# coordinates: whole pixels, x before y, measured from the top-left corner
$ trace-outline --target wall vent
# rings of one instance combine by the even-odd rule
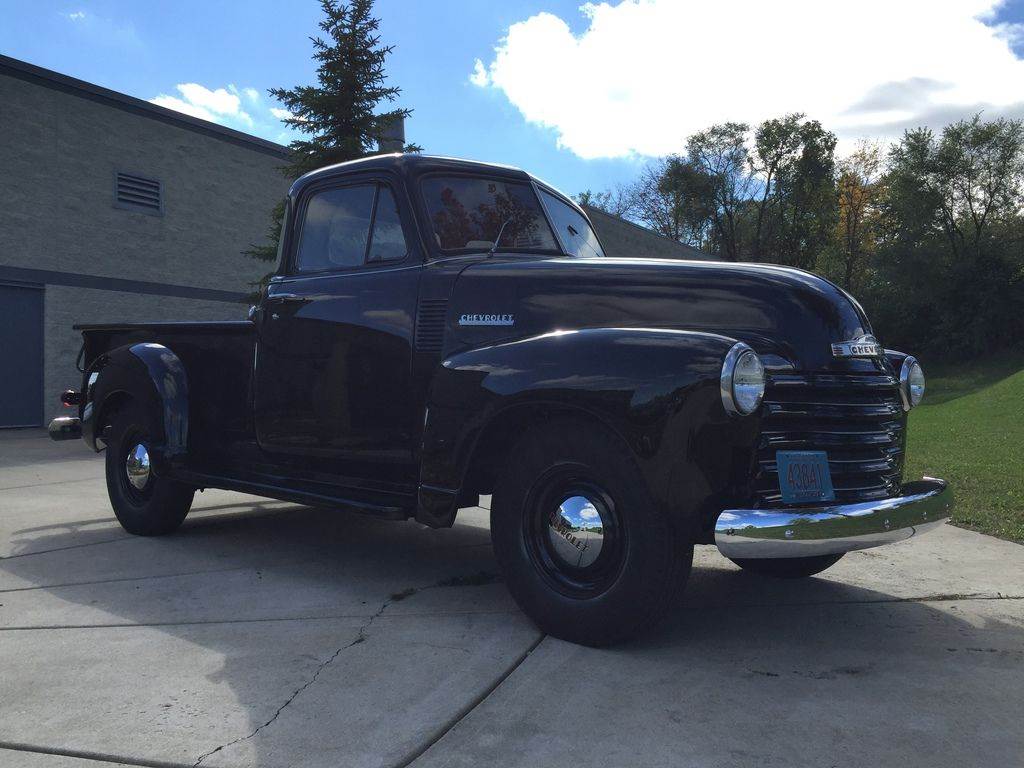
[[[115,196],[114,207],[154,215],[161,215],[163,211],[162,196],[162,186],[160,181],[122,172],[115,172]]]
[[[428,353],[440,353],[443,348],[447,307],[447,299],[425,299],[420,301],[417,314],[415,342],[417,351]]]

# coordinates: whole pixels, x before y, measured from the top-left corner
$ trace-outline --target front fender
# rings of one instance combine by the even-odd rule
[[[98,450],[96,442],[103,427],[102,421],[106,408],[114,398],[125,396],[142,401],[153,420],[151,426],[159,442],[153,446],[154,469],[160,460],[169,461],[184,455],[187,449],[189,425],[188,400],[188,384],[185,368],[178,356],[165,346],[153,343],[140,343],[118,348],[99,356],[85,372],[85,396],[81,414],[83,438],[94,450]]]
[[[657,329],[601,328],[558,332],[461,352],[445,360],[434,378],[428,402],[421,454],[421,500],[418,518],[429,525],[451,524],[455,504],[479,441],[494,420],[517,409],[573,412],[600,421],[630,447],[657,503],[678,519],[693,522],[712,501],[745,494],[735,484],[749,481],[760,417],[734,418],[725,413],[720,394],[721,364],[736,339],[709,333]]]

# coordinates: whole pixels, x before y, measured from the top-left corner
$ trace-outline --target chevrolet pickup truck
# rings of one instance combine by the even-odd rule
[[[643,632],[665,614],[687,579],[695,544],[712,544],[742,569],[780,577],[807,577],[828,568],[849,551],[906,539],[944,522],[953,502],[945,481],[929,478],[903,482],[907,413],[922,399],[925,378],[914,357],[881,347],[860,305],[838,286],[808,272],[773,265],[606,257],[589,219],[572,200],[524,171],[497,165],[412,155],[382,155],[320,169],[297,180],[289,191],[276,271],[245,321],[77,326],[83,334],[83,387],[61,398],[79,412],[51,422],[54,439],[81,437],[93,450],[105,450],[106,481],[114,513],[127,532],[147,536],[169,534],[183,524],[196,490],[211,487],[452,527],[458,511],[489,494],[492,546],[506,585],[525,613],[544,631],[575,642],[599,646]]]

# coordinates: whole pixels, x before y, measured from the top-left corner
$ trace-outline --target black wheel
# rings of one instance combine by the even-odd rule
[[[125,530],[135,535],[152,536],[169,534],[179,527],[188,513],[194,496],[194,488],[168,479],[155,476],[151,472],[149,452],[153,431],[144,408],[139,403],[132,403],[114,417],[106,452],[105,466],[108,494],[116,517]]]
[[[780,578],[803,578],[815,575],[829,568],[842,558],[843,553],[810,557],[792,558],[740,559],[732,559],[734,563],[744,570],[759,574]]]
[[[650,496],[645,481],[628,449],[613,435],[597,427],[572,421],[561,421],[529,432],[511,452],[504,475],[498,481],[492,497],[491,528],[494,551],[509,589],[519,606],[545,633],[584,645],[608,645],[645,631],[662,618],[684,584],[692,563],[693,542],[684,542]]]

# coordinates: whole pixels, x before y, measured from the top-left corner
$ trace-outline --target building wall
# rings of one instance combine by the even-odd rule
[[[278,170],[284,160],[283,151],[220,137],[93,98],[14,76],[0,69],[0,280],[45,284],[45,419],[60,406],[56,398],[62,389],[80,384],[73,364],[81,341],[71,324],[114,321],[242,319],[246,314],[244,296],[271,266],[241,255],[251,243],[264,241],[272,207],[285,195],[288,183]],[[157,216],[114,208],[114,177],[117,170],[160,180],[163,185],[163,215]]]
[[[590,206],[583,207],[590,218],[604,247],[607,256],[618,257],[664,258],[696,260],[718,260],[717,257],[700,250],[684,245],[638,225]]]

